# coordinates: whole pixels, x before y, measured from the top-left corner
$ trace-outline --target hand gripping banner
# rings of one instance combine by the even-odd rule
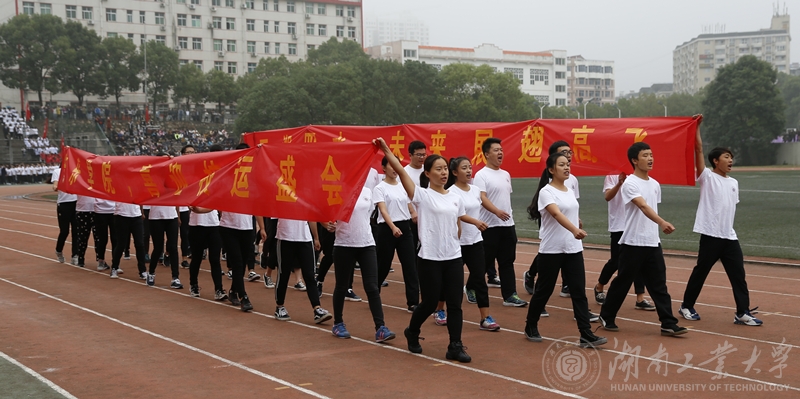
[[[134,204],[172,206],[197,206],[219,210],[253,215],[312,221],[348,220],[368,173],[370,165],[378,149],[370,142],[356,142],[352,141],[289,146],[267,145],[241,150],[194,154],[174,158],[147,156],[100,156],[69,147],[64,147],[59,191]]]
[[[599,176],[633,171],[625,153],[632,143],[644,141],[652,147],[656,164],[650,175],[663,184],[694,185],[694,142],[699,120],[688,117],[652,118],[577,119],[535,120],[511,123],[465,123],[411,124],[381,127],[312,125],[301,127],[243,134],[243,140],[252,146],[261,143],[284,145],[306,145],[336,142],[367,142],[377,137],[383,137],[395,155],[403,161],[408,159],[408,145],[416,139],[426,144],[429,154],[439,154],[447,158],[465,156],[471,159],[475,172],[486,164],[480,145],[489,137],[501,138],[504,152],[502,167],[516,178],[538,178],[543,171],[549,146],[559,140],[567,141],[574,153],[570,171],[577,176]]]

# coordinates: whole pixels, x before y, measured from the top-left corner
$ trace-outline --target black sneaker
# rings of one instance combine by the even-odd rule
[[[501,287],[501,282],[499,278],[500,277],[495,276],[493,277],[488,278],[487,283],[487,285],[488,287],[499,288]]]
[[[191,285],[190,288],[190,296],[193,297],[200,297],[199,288],[197,285]]]
[[[417,305],[409,305],[407,308],[408,313],[413,313],[416,309]]]
[[[635,309],[640,310],[651,311],[655,311],[656,309],[655,305],[654,305],[646,299],[644,299],[640,302],[636,301],[635,305]]]
[[[603,305],[606,297],[605,293],[601,291],[596,291],[596,285],[593,289],[595,300],[598,305]]]
[[[591,347],[593,348],[599,345],[607,344],[608,340],[604,337],[599,337],[595,335],[591,330],[587,329],[588,330],[582,330],[579,343],[582,348]]]
[[[332,318],[332,315],[326,310],[320,307],[314,309],[314,323],[319,324],[329,320]]]
[[[563,298],[569,298],[571,297],[569,289],[570,288],[566,285],[562,285],[562,288],[559,295]]]
[[[188,261],[184,260],[183,260],[180,265],[183,268],[189,268],[190,265]]]
[[[525,271],[523,275],[524,279],[523,284],[526,291],[527,293],[532,295],[534,292],[534,282],[532,278],[530,276],[528,271]]]
[[[323,282],[317,282],[317,286],[318,294],[319,298],[321,298],[323,293]]]
[[[249,299],[246,295],[241,299],[240,303],[241,305],[241,309],[243,312],[247,312],[253,310],[253,307],[250,300]]]
[[[420,339],[425,339],[419,337],[419,334],[412,334],[408,327],[404,331],[404,335],[408,342],[408,350],[413,353],[420,354],[422,353],[422,348],[419,342]]]
[[[608,331],[618,332],[619,331],[619,327],[613,322],[615,321],[609,321],[605,320],[602,316],[599,316],[600,322],[603,328]]]
[[[542,342],[542,337],[538,331],[538,328],[530,325],[527,322],[524,330],[526,338],[530,341],[535,342]]]
[[[241,306],[241,301],[240,301],[238,293],[233,292],[229,292],[229,300],[233,306]]]
[[[388,281],[384,280],[381,284],[381,287],[388,287],[389,285]]]
[[[466,347],[464,347],[461,341],[455,341],[457,342],[452,342],[448,345],[448,349],[446,353],[446,359],[451,360],[456,360],[462,363],[467,363],[471,362],[471,358],[465,351]]]
[[[677,325],[672,325],[665,327],[661,327],[661,335],[664,336],[675,336],[684,334],[688,332],[688,329],[684,327],[681,327]]]

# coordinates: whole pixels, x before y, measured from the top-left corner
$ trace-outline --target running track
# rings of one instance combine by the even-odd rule
[[[54,203],[17,199],[10,196],[46,191],[48,186],[0,187],[0,350],[78,398],[137,397],[159,398],[208,397],[321,397],[346,398],[399,397],[605,397],[640,398],[643,393],[619,389],[678,389],[673,384],[691,384],[704,397],[751,397],[781,386],[775,397],[797,397],[800,392],[800,315],[795,307],[800,297],[800,268],[747,264],[752,304],[760,306],[764,327],[733,326],[733,301],[729,284],[720,264],[711,272],[696,308],[704,319],[697,322],[682,321],[692,332],[679,338],[660,337],[656,313],[633,310],[632,294],[623,306],[618,321],[621,332],[597,331],[611,341],[599,352],[601,369],[594,388],[578,395],[551,387],[543,375],[543,357],[549,345],[558,339],[577,335],[569,300],[554,295],[547,307],[552,316],[539,322],[544,343],[528,343],[522,332],[527,308],[503,308],[498,289],[490,288],[492,314],[503,328],[497,333],[479,331],[477,307],[464,302],[464,342],[474,362],[465,365],[444,361],[448,333],[429,319],[422,329],[424,355],[407,353],[402,332],[408,321],[400,272],[389,274],[390,287],[384,288],[382,296],[387,326],[400,336],[386,345],[372,342],[374,332],[366,303],[346,302],[344,319],[354,339],[340,340],[330,334],[331,323],[316,326],[305,293],[289,289],[286,305],[294,321],[281,323],[271,318],[274,307],[273,290],[267,290],[262,283],[245,283],[256,311],[250,314],[212,300],[213,289],[206,261],[201,272],[201,299],[188,297],[188,269],[180,269],[186,290],[169,290],[168,269],[160,266],[155,288],[147,288],[135,275],[135,260],[122,261],[123,277],[112,281],[106,273],[95,272],[93,261],[83,269],[53,260],[57,225]],[[668,284],[676,313],[694,260],[668,256]],[[606,250],[585,250],[588,295],[608,255]],[[519,244],[516,266],[519,290],[527,300],[520,278],[536,253],[536,245]],[[322,306],[332,311],[331,295],[335,279],[330,272],[324,291]],[[719,348],[727,349],[721,362],[711,353]],[[355,292],[364,294],[357,276]],[[93,259],[92,239],[86,259]],[[590,308],[596,313],[600,308],[590,299]],[[653,392],[660,397],[674,393]],[[742,363],[755,358],[750,367]]]

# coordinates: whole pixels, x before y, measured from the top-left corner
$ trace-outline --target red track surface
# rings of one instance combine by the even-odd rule
[[[490,289],[492,313],[503,329],[495,333],[478,330],[479,310],[464,301],[464,342],[474,362],[464,365],[444,361],[448,331],[429,320],[422,329],[424,355],[409,354],[402,332],[408,322],[400,272],[391,274],[382,295],[387,326],[400,336],[386,345],[372,343],[374,332],[367,304],[346,302],[344,318],[354,339],[340,340],[330,335],[330,322],[317,327],[305,293],[289,289],[286,304],[294,322],[274,321],[274,292],[259,283],[245,283],[256,310],[251,315],[212,300],[213,291],[207,261],[203,263],[201,299],[188,297],[188,269],[180,270],[186,290],[169,290],[168,268],[159,267],[155,288],[149,288],[136,278],[134,260],[121,263],[126,272],[119,281],[94,271],[94,261],[83,269],[54,261],[57,224],[54,203],[3,197],[0,206],[0,350],[38,372],[79,398],[138,397],[158,398],[235,397],[305,397],[311,395],[340,398],[405,397],[563,397],[574,392],[550,387],[542,369],[555,370],[553,363],[542,361],[553,339],[577,335],[569,300],[554,294],[547,306],[552,316],[539,322],[545,342],[529,343],[522,333],[527,309],[503,307],[498,289]],[[674,395],[666,389],[690,388],[703,397],[763,397],[778,384],[785,388],[769,395],[788,398],[800,395],[800,314],[795,307],[800,297],[800,268],[746,265],[752,305],[759,305],[764,327],[737,326],[732,323],[734,310],[731,289],[720,265],[711,272],[696,308],[704,319],[696,322],[681,321],[693,331],[679,338],[660,337],[656,313],[633,310],[633,296],[624,303],[618,321],[621,332],[597,331],[611,341],[598,352],[600,371],[594,386],[578,396],[634,398]],[[668,257],[668,284],[676,313],[694,260]],[[606,251],[586,250],[587,288],[592,286],[608,256]],[[524,293],[521,278],[536,252],[536,246],[519,244],[516,265],[519,292]],[[0,187],[0,197],[46,190],[44,186]],[[322,307],[331,310],[332,272],[325,283]],[[726,353],[718,374],[719,361],[710,353],[727,344],[732,352]],[[759,355],[748,371],[745,362],[753,357],[754,346]],[[789,351],[781,369],[781,341]],[[680,371],[689,353],[692,366]],[[86,259],[92,259],[94,248],[89,248]],[[355,290],[363,293],[357,276]],[[600,308],[590,300],[593,312]],[[660,361],[660,372],[652,363]]]

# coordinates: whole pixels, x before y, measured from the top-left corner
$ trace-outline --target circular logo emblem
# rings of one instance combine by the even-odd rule
[[[600,377],[602,365],[598,349],[582,348],[575,343],[579,341],[579,337],[564,337],[553,342],[547,349],[543,357],[542,366],[543,375],[549,386],[555,389],[577,394],[585,392],[594,386]]]

